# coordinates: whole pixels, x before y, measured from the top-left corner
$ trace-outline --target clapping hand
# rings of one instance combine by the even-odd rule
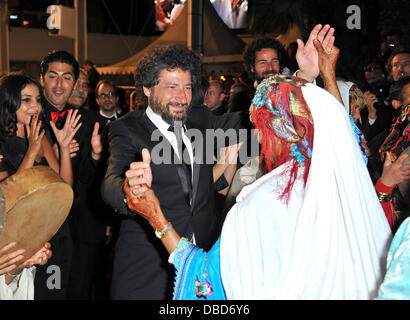
[[[103,151],[102,136],[103,135],[99,134],[99,126],[100,126],[99,122],[94,123],[94,127],[91,139],[91,144],[92,152],[91,154],[94,160],[99,160],[102,152]]]
[[[315,39],[313,42],[316,49],[318,53],[318,61],[321,78],[328,78],[330,77],[335,78],[336,65],[338,58],[340,50],[332,44],[332,46],[326,50],[323,45],[319,40]]]
[[[74,136],[81,126],[81,123],[78,122],[81,117],[78,113],[78,109],[77,111],[72,109],[68,111],[65,123],[63,129],[57,129],[54,123],[51,120],[50,124],[54,133],[59,144],[60,148],[69,150],[70,146],[70,142],[71,142]]]
[[[313,41],[316,39],[321,43],[323,47],[325,52],[329,53],[334,43],[335,37],[333,36],[335,29],[330,27],[329,25],[325,25],[322,29],[322,25],[318,24],[313,28],[307,41],[305,45],[301,39],[297,39],[298,49],[296,55],[296,59],[298,63],[300,70],[298,76],[310,82],[314,80],[318,76],[320,72],[318,58],[318,53]]]
[[[41,134],[40,131],[42,122],[39,120],[37,115],[34,115],[31,120],[31,121],[30,125],[25,125],[28,142],[28,147],[27,154],[32,156],[33,159],[37,158],[37,156],[41,154],[42,148],[42,139],[46,131],[42,130],[41,129]]]

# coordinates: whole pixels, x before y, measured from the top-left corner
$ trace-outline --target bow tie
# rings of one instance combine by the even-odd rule
[[[59,118],[65,119],[66,115],[69,110],[66,110],[62,112],[50,112],[51,116],[51,120],[54,124],[55,123],[59,120]]]

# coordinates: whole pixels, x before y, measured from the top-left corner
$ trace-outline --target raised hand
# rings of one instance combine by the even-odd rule
[[[336,65],[340,51],[337,47],[333,46],[329,49],[329,47],[326,51],[323,45],[317,38],[313,42],[316,49],[318,53],[318,62],[321,78],[334,78],[337,76],[335,75]]]
[[[300,70],[298,76],[306,80],[311,82],[319,75],[320,71],[318,61],[318,54],[313,42],[313,40],[317,39],[321,42],[325,52],[330,52],[331,48],[334,43],[335,37],[333,36],[335,29],[330,27],[329,25],[325,25],[322,29],[322,24],[318,24],[313,28],[307,41],[305,45],[301,39],[297,39],[298,49],[296,55],[296,59],[298,63]]]
[[[41,124],[41,120],[39,120],[37,115],[33,115],[30,125],[25,125],[28,142],[28,147],[27,154],[33,158],[31,159],[34,159],[41,154],[42,148],[42,140],[45,133],[43,129],[40,134]]]
[[[151,159],[150,154],[148,150],[144,148],[142,151],[142,157],[143,161],[138,162],[134,162],[130,164],[129,170],[127,170],[125,174],[126,178],[123,186],[123,190],[126,195],[128,194],[132,197],[140,196],[150,188],[152,183],[152,174],[150,165]]]
[[[392,187],[399,183],[404,181],[410,179],[410,163],[406,164],[403,164],[406,159],[408,158],[408,154],[401,154],[397,160],[393,162],[392,161],[390,152],[386,152],[382,174],[380,178],[381,181],[384,185]]]
[[[78,115],[78,111],[72,109],[68,111],[65,123],[63,128],[59,130],[51,120],[50,124],[58,142],[61,148],[65,149],[69,149],[71,142],[75,134],[79,129],[81,127],[81,123],[78,122],[82,115]]]
[[[92,157],[96,160],[100,159],[101,154],[103,150],[102,137],[102,135],[98,133],[99,131],[99,126],[100,126],[99,122],[94,123],[94,127],[91,139]]]

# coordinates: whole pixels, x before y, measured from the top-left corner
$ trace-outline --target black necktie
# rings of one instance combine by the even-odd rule
[[[182,123],[179,121],[175,121],[173,126],[171,125],[168,129],[168,131],[174,132],[176,137],[178,154],[179,154],[179,161],[173,161],[177,166],[177,170],[179,171],[181,179],[183,180],[183,190],[188,204],[189,206],[191,201],[192,195],[192,174],[191,163],[188,151],[186,150],[186,146],[182,138]],[[183,170],[178,170],[180,168]]]

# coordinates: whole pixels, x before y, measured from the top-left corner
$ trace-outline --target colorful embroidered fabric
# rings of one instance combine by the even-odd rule
[[[288,199],[299,167],[305,167],[306,175],[304,181],[306,182],[310,160],[312,155],[313,139],[313,121],[312,116],[306,102],[303,97],[301,86],[304,84],[294,78],[287,78],[285,74],[273,76],[264,80],[258,87],[250,109],[251,120],[257,130],[262,133],[261,152],[268,170],[269,171],[290,160],[294,160],[295,163],[290,173],[290,180],[281,197]]]
[[[378,151],[381,153],[389,151],[393,154],[393,161],[399,157],[402,152],[410,145],[410,120],[409,122],[410,114],[410,103],[402,107],[401,113],[392,127],[389,134]]]
[[[354,119],[351,115],[349,116],[351,123],[352,127],[356,137],[357,142],[360,148],[364,161],[366,164],[367,165],[369,155],[369,150],[367,146],[367,143],[362,132],[361,131],[356,125],[354,121]]]
[[[358,120],[362,124],[362,120],[360,114],[360,110],[362,110],[365,106],[365,98],[363,93],[356,85],[352,85],[349,91],[349,101],[350,99],[349,110],[350,110],[349,114],[354,117],[357,110]]]
[[[220,271],[220,266],[219,247],[220,241],[219,239],[208,253],[204,251],[182,237],[174,253],[174,265],[176,269],[176,277],[174,287],[174,300],[226,300],[226,298],[222,283]]]

